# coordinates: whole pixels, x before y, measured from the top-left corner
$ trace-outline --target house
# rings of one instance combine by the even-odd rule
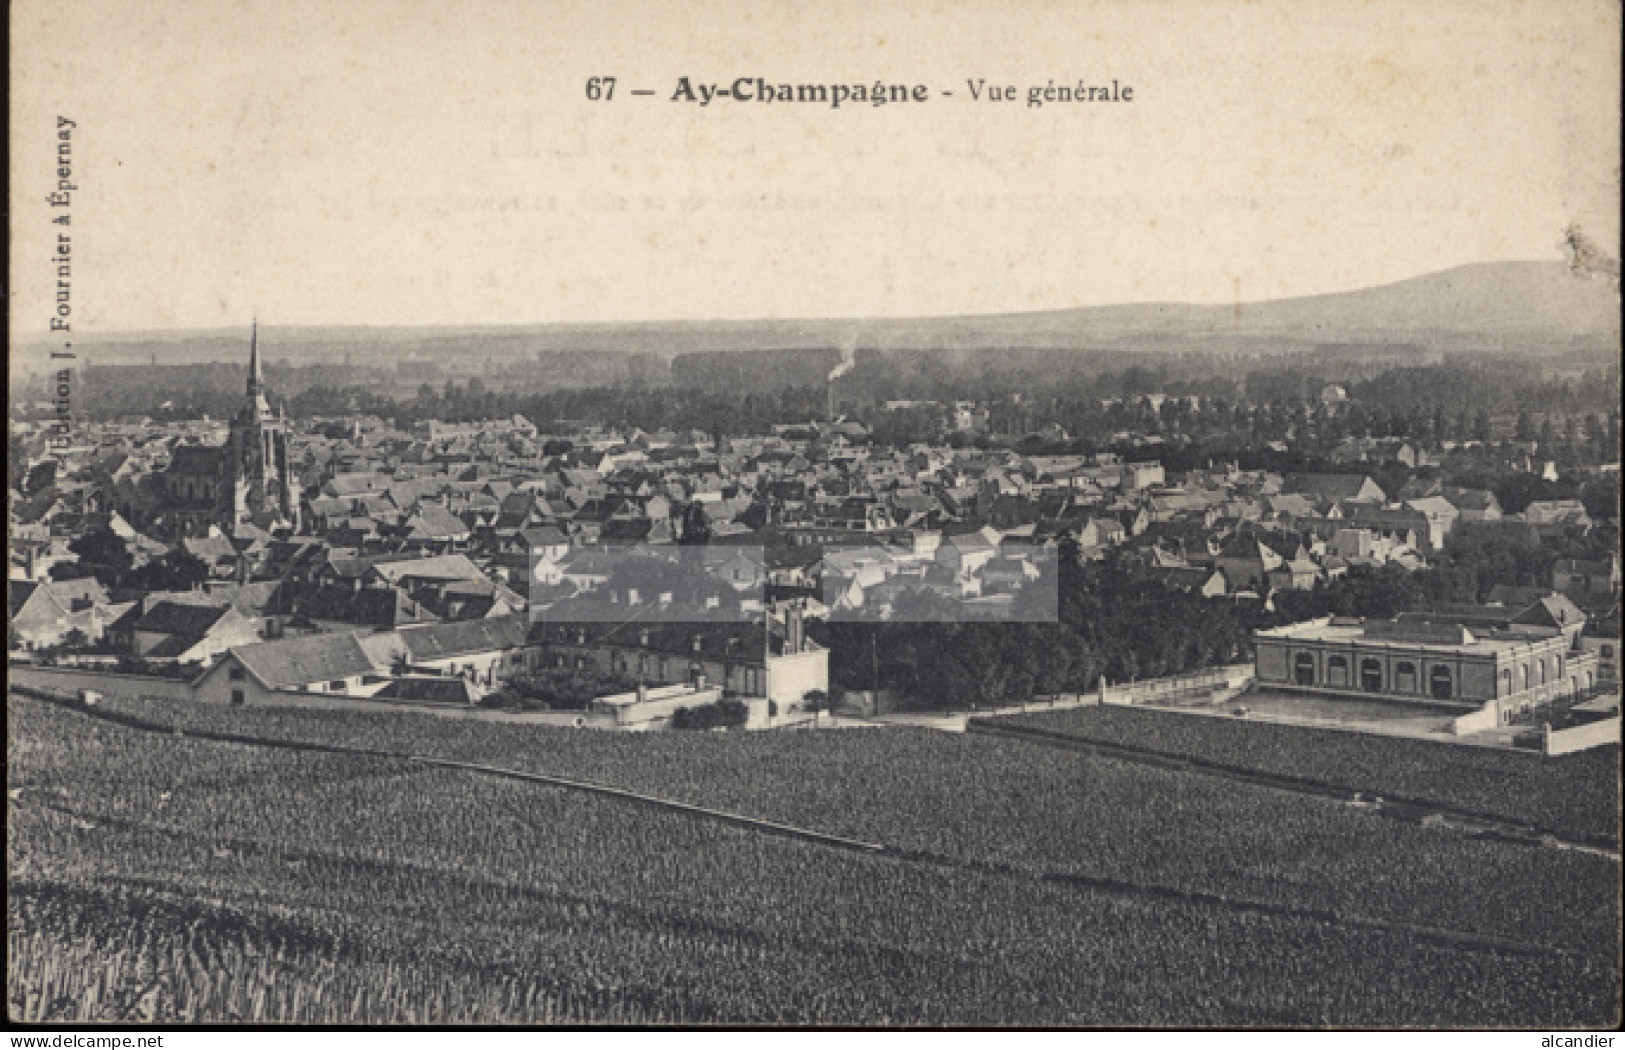
[[[1223,574],[1233,590],[1255,588],[1264,584],[1268,573],[1284,564],[1285,559],[1251,533],[1238,533],[1225,543],[1214,560],[1214,567]]]
[[[1322,571],[1314,561],[1300,555],[1284,562],[1280,565],[1266,572],[1265,578],[1272,590],[1290,590],[1301,591],[1312,590],[1315,584],[1322,576]]]
[[[1496,496],[1489,490],[1452,487],[1446,487],[1442,494],[1458,511],[1459,520],[1475,522],[1496,521],[1502,517],[1502,509]]]
[[[1574,559],[1562,559],[1555,565],[1553,572],[1553,585],[1558,591],[1569,593],[1608,595],[1618,593],[1621,582],[1620,559],[1617,553],[1605,559],[1591,561]]]
[[[1371,505],[1351,504],[1346,509],[1346,518],[1351,527],[1367,528],[1379,535],[1419,551],[1435,550],[1431,545],[1432,523],[1424,512],[1404,507],[1387,507]]]
[[[1428,496],[1407,501],[1405,506],[1423,515],[1427,521],[1428,549],[1441,550],[1461,513],[1456,506],[1443,496]]]
[[[407,664],[411,670],[463,677],[480,692],[488,692],[499,686],[504,679],[525,669],[527,656],[524,650],[530,629],[528,617],[522,613],[479,620],[406,627],[397,632]]]
[[[1113,546],[1124,542],[1128,536],[1127,530],[1121,521],[1109,516],[1097,516],[1089,519],[1078,535],[1080,546]],[[1087,536],[1093,536],[1095,543],[1084,542]]]
[[[1536,501],[1529,504],[1522,515],[1524,521],[1537,526],[1553,526],[1566,527],[1570,526],[1589,527],[1592,521],[1582,502],[1576,499]]]
[[[1401,551],[1410,549],[1405,543],[1367,528],[1345,527],[1336,529],[1326,546],[1326,554],[1350,563],[1380,565],[1390,561]]]
[[[239,551],[230,539],[214,530],[209,536],[182,538],[178,546],[187,554],[201,561],[207,568],[211,577],[218,579],[228,579],[236,573],[239,560]]]
[[[1621,641],[1617,617],[1609,626],[1596,632],[1588,630],[1578,639],[1581,650],[1595,656],[1598,662],[1597,683],[1609,691],[1617,694],[1620,688],[1620,655]]]
[[[702,572],[710,579],[722,582],[741,594],[760,593],[767,580],[767,567],[761,549],[741,546],[685,548],[698,553]]]
[[[534,558],[557,562],[566,556],[570,549],[570,540],[563,530],[553,525],[537,525],[519,529],[508,543],[507,548]]]
[[[1152,576],[1158,577],[1164,586],[1197,594],[1205,598],[1219,597],[1225,595],[1227,588],[1226,579],[1221,571],[1212,568],[1171,566],[1151,569]]]
[[[999,549],[981,532],[972,532],[943,537],[934,554],[936,563],[960,575],[973,575],[997,555]]]
[[[1344,503],[1370,503],[1381,504],[1386,498],[1384,492],[1369,476],[1362,474],[1290,473],[1284,478],[1283,491],[1290,493],[1301,493],[1311,498],[1321,507]]]
[[[259,633],[254,622],[229,605],[186,604],[164,601],[157,604],[129,626],[132,655],[149,660],[182,663],[209,663],[217,655],[236,645],[250,644],[259,640]]]
[[[485,619],[504,616],[520,611],[525,606],[525,599],[502,583],[484,580],[456,580],[422,586],[415,589],[412,600],[435,618],[445,621],[461,621]]]
[[[1126,492],[1132,492],[1164,484],[1166,480],[1165,469],[1161,462],[1153,460],[1141,462],[1126,462],[1120,468],[1119,482],[1120,488]]]
[[[787,607],[781,620],[775,616],[765,646],[761,623],[629,624],[535,624],[531,630],[532,665],[551,668],[570,668],[618,674],[654,685],[688,684],[701,687],[709,684],[720,686],[728,696],[770,698],[784,715],[799,706],[808,690],[829,690],[828,651],[806,636],[799,607]]]
[[[114,616],[109,608],[107,591],[93,577],[62,581],[8,580],[9,648],[38,649],[62,645],[77,632],[87,641],[99,639]]]
[[[466,543],[472,534],[463,521],[444,507],[434,503],[417,503],[407,515],[401,526],[404,542],[409,547],[444,551]]]
[[[308,635],[233,647],[210,667],[193,685],[193,699],[203,702],[230,704],[274,703],[280,693],[364,695],[369,677],[382,683],[402,649],[398,637],[389,632],[364,637],[351,631]]]
[[[1511,618],[1512,623],[1554,629],[1574,643],[1583,629],[1587,619],[1586,613],[1564,594],[1550,593],[1542,596]]]

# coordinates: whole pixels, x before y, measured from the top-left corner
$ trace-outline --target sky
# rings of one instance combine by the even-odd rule
[[[492,324],[706,318],[940,316],[1150,301],[1227,302],[1344,291],[1478,261],[1560,259],[1564,230],[1574,223],[1605,245],[1619,242],[1619,5],[1603,0],[1170,0],[1090,2],[712,2],[417,0],[18,0],[11,6],[12,331],[41,332],[55,311],[57,216],[71,213],[71,321],[81,331],[285,324]],[[671,101],[681,76],[701,84],[760,76],[773,83],[927,84],[929,101],[875,106]],[[1026,104],[1028,87],[1079,82],[1132,85],[1133,102]],[[59,116],[71,119],[72,204],[54,209]],[[971,99],[967,80],[1016,87],[1017,101]],[[613,100],[587,98],[590,76],[617,77]]]

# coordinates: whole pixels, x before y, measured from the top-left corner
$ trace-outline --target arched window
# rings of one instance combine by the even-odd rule
[[[1404,693],[1415,693],[1419,691],[1416,666],[1414,662],[1403,661],[1395,664],[1395,690]]]
[[[1547,663],[1545,658],[1541,658],[1538,663],[1538,681],[1540,685],[1545,685],[1547,681]]]
[[[1309,653],[1299,653],[1296,657],[1294,663],[1295,680],[1298,685],[1305,686],[1313,686],[1315,682],[1315,663],[1313,655]]]
[[[1334,655],[1327,659],[1326,672],[1327,685],[1343,687],[1348,685],[1348,665],[1346,659],[1341,656]]]
[[[1526,663],[1520,667],[1520,677],[1521,681],[1520,690],[1528,690],[1530,682],[1530,666]]]
[[[1451,670],[1448,666],[1436,665],[1431,668],[1429,677],[1430,691],[1432,697],[1440,700],[1451,699],[1453,692],[1453,675]]]
[[[1360,662],[1360,683],[1363,690],[1370,692],[1382,692],[1383,684],[1382,667],[1380,661],[1374,658],[1366,658]]]

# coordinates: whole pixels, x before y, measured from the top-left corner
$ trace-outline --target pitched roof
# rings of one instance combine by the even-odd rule
[[[413,660],[420,661],[440,659],[474,653],[513,649],[524,644],[529,631],[529,619],[524,613],[498,617],[403,628],[398,632]]]
[[[81,579],[40,581],[8,580],[8,615],[14,620],[30,620],[42,617],[53,619],[68,614],[78,602],[104,606],[108,601],[107,591],[99,582],[90,576]]]
[[[43,583],[30,581],[8,580],[8,614],[13,621],[38,618],[54,619],[67,615],[69,610],[66,604],[58,599],[49,586]]]
[[[569,546],[569,538],[562,530],[550,525],[540,525],[523,528],[517,534],[517,538],[522,545],[531,548],[554,546]]]
[[[419,504],[405,522],[413,531],[414,536],[433,539],[466,537],[469,533],[467,525],[445,508],[433,503]]]
[[[408,675],[393,678],[381,690],[373,695],[375,699],[406,702],[468,705],[477,702],[478,694],[471,683],[461,676]]]
[[[164,600],[153,607],[133,624],[131,629],[138,632],[174,635],[195,639],[204,637],[229,615],[237,615],[229,605],[216,606],[178,603]]]
[[[1568,597],[1560,593],[1550,593],[1540,598],[1513,618],[1514,623],[1563,627],[1585,623],[1586,613]]]
[[[209,563],[235,558],[238,552],[231,540],[224,536],[187,537],[181,540],[181,546],[189,554]]]
[[[365,559],[366,568],[392,583],[411,577],[430,579],[483,579],[485,574],[464,554],[454,553],[425,557],[391,557],[383,559]]]
[[[352,632],[318,634],[234,647],[229,652],[265,687],[273,689],[296,688],[316,683],[374,673],[382,670]]]
[[[1443,496],[1427,496],[1409,500],[1405,504],[1410,508],[1431,516],[1438,515],[1450,516],[1458,513],[1458,507]]]
[[[356,590],[344,585],[311,585],[289,584],[284,588],[280,604],[296,615],[311,619],[377,627],[393,627],[404,623],[431,622],[437,617],[395,587],[366,587]]]
[[[216,476],[221,472],[223,465],[223,449],[215,446],[181,445],[174,448],[167,473],[191,476]]]
[[[1362,490],[1368,486],[1375,491],[1376,498],[1382,498],[1382,491],[1369,476],[1361,474],[1291,473],[1284,480],[1284,489],[1289,492],[1305,493],[1326,501],[1343,501],[1357,498]]]

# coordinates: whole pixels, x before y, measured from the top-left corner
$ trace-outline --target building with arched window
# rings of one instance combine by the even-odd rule
[[[1486,628],[1411,619],[1366,621],[1348,618],[1326,618],[1255,633],[1257,680],[1261,686],[1327,695],[1446,704],[1477,708],[1494,702],[1506,722],[1513,713],[1556,699],[1589,693],[1598,683],[1597,654],[1575,647],[1571,634],[1548,626],[1517,624]]]

